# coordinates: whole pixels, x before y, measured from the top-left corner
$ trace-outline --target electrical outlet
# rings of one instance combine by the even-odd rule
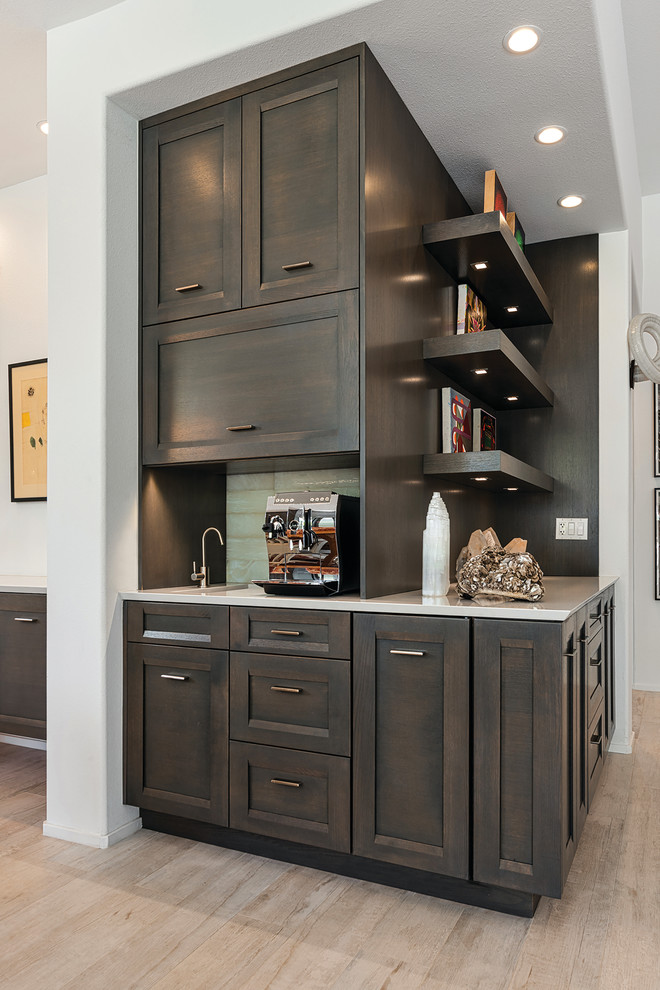
[[[555,540],[582,540],[586,541],[588,538],[588,518],[556,518],[556,525]]]

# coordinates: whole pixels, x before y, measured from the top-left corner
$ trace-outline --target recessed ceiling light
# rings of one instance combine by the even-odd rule
[[[574,194],[570,194],[561,198],[557,201],[559,206],[569,209],[577,207],[583,203],[583,197]]]
[[[37,122],[36,126],[43,134],[48,135],[48,120],[42,120]]]
[[[517,54],[527,53],[533,50],[538,46],[541,35],[540,28],[530,25],[516,27],[507,34],[503,40],[503,46],[508,53]]]
[[[555,144],[563,140],[566,135],[566,129],[558,125],[549,125],[539,130],[534,136],[536,141],[541,144],[548,145]]]
[[[508,306],[510,307],[506,307],[506,311],[509,313],[514,313],[518,312],[518,306]]]
[[[479,369],[474,369],[474,373],[477,375],[483,375],[487,374],[487,369],[485,368],[477,368]]]
[[[516,395],[511,395],[506,397],[507,401],[512,402],[518,401],[519,397]]]
[[[472,267],[477,270],[484,270],[488,268],[488,264],[485,262],[475,262],[477,263],[472,263],[471,267]]]

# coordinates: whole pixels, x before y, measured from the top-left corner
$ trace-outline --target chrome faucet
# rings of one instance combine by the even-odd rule
[[[214,527],[208,527],[204,532],[201,539],[202,557],[202,563],[200,571],[197,571],[196,560],[192,563],[193,570],[191,574],[191,580],[195,581],[199,580],[201,589],[210,586],[210,568],[206,564],[205,539],[209,532],[213,532],[217,533],[221,545],[224,546],[224,541],[222,535],[218,529]]]

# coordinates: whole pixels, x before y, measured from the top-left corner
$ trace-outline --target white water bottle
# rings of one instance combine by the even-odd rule
[[[422,593],[423,597],[443,597],[447,595],[449,588],[450,526],[449,514],[440,493],[434,492],[428,509],[423,537],[423,562]]]

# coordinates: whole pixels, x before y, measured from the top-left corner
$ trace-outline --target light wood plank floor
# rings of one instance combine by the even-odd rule
[[[23,990],[155,988],[169,990],[447,990],[660,990],[660,694],[635,694],[636,747],[632,756],[610,755],[562,900],[542,899],[533,920],[520,919],[258,858],[144,830],[105,852],[43,838],[45,753],[0,744],[0,987]]]

